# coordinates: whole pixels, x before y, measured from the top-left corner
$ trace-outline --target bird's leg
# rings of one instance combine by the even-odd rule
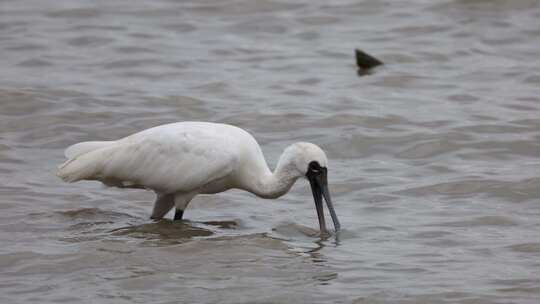
[[[153,210],[150,218],[156,220],[162,219],[174,206],[174,195],[172,194],[157,194],[157,196],[156,200],[154,204]]]
[[[191,200],[196,194],[197,193],[176,193],[174,196],[174,204],[176,208],[175,211],[174,221],[180,220],[182,220],[183,215],[184,211]]]
[[[185,210],[177,209],[175,210],[174,221],[181,220],[182,220],[183,215],[184,211]]]

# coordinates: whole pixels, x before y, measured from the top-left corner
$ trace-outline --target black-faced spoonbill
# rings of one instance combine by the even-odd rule
[[[324,197],[336,231],[341,228],[332,204],[327,182],[327,158],[324,152],[316,145],[304,142],[295,143],[285,149],[279,160],[274,172],[270,171],[258,143],[247,131],[231,125],[203,122],[179,122],[154,127],[115,141],[95,141],[78,143],[66,149],[65,156],[69,159],[59,167],[58,176],[67,182],[75,182],[81,180],[97,180],[108,186],[151,189],[157,194],[151,218],[161,220],[174,206],[176,210],[174,220],[180,220],[187,205],[198,194],[213,194],[233,188],[243,189],[263,198],[276,198],[285,194],[299,177],[306,177],[310,182],[320,226],[321,234],[327,234],[322,201]]]

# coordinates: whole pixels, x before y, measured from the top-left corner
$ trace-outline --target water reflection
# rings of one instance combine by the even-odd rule
[[[159,221],[124,227],[115,229],[111,231],[111,234],[118,236],[128,236],[130,237],[151,240],[174,241],[174,240],[179,241],[196,237],[209,236],[213,234],[213,232],[204,228],[197,227],[186,221],[175,221],[164,219]]]
[[[2,6],[0,82],[0,170],[2,174],[0,214],[0,278],[7,282],[2,302],[81,303],[94,294],[97,302],[173,302],[243,303],[255,301],[273,303],[474,302],[537,303],[540,294],[538,268],[540,211],[539,144],[539,0],[488,0],[388,1],[306,1],[292,5],[277,1],[155,1],[109,2],[70,1],[69,8],[57,1],[22,0]],[[284,197],[272,203],[234,192],[195,201],[189,217],[197,222],[152,222],[147,218],[154,198],[151,193],[105,189],[93,184],[65,185],[54,176],[55,166],[63,161],[62,149],[80,140],[115,139],[158,124],[186,120],[230,122],[254,133],[272,167],[285,147],[293,141],[311,141],[323,147],[331,161],[330,183],[345,230],[335,236],[321,238],[315,228],[310,193],[300,184]],[[356,76],[353,49],[364,46],[387,64],[369,76]],[[326,283],[325,288],[307,288]]]

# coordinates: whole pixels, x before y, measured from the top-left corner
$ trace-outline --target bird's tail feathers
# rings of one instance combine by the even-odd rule
[[[57,176],[61,178],[63,181],[71,183],[75,182],[82,179],[84,174],[81,174],[81,170],[80,166],[77,165],[77,159],[70,159],[58,167]]]
[[[104,158],[103,155],[105,148],[109,147],[114,142],[83,142],[71,146],[66,149],[65,154],[69,159],[58,167],[57,175],[63,180],[70,183],[85,179],[90,179],[95,178],[95,176],[101,166],[101,162]]]

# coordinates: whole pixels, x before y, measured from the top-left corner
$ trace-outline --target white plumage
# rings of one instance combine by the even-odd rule
[[[249,133],[237,127],[229,125],[203,122],[180,122],[158,126],[145,130],[115,141],[95,141],[78,143],[66,149],[65,154],[68,160],[59,167],[58,176],[67,182],[75,182],[81,180],[98,180],[109,186],[150,189],[156,192],[157,197],[151,217],[156,220],[162,218],[172,207],[176,207],[176,219],[181,219],[184,210],[195,195],[217,193],[233,188],[244,189],[264,198],[276,198],[286,193],[299,177],[306,177],[310,167],[316,165],[315,172],[325,172],[319,193],[319,198],[324,194],[337,231],[340,225],[331,205],[328,189],[325,193],[327,157],[318,146],[308,143],[297,143],[290,146],[283,153],[274,172],[270,172],[258,143]],[[325,230],[324,217],[318,209],[321,231]]]

